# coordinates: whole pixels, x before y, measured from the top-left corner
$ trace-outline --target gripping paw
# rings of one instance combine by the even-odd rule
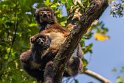
[[[51,41],[50,37],[46,35],[42,34],[38,34],[38,35],[33,36],[30,38],[30,42],[31,44],[34,48],[38,48],[39,50],[39,48],[46,49],[50,47]]]
[[[25,52],[24,52],[20,55],[20,59],[22,62],[26,62],[30,59],[32,52],[33,51],[29,50]]]
[[[41,33],[37,34],[31,37],[30,40],[31,43],[37,42],[37,39],[40,38],[45,39],[46,35],[42,34],[44,33]]]
[[[53,78],[54,74],[53,67],[53,63],[54,62],[50,61],[46,64],[44,75],[45,81],[45,83],[52,83]]]
[[[33,35],[30,39],[30,42],[33,43],[36,41],[36,37],[34,36]]]

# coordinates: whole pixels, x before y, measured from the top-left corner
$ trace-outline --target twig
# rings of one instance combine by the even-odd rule
[[[96,79],[102,82],[103,83],[111,83],[111,81],[106,78],[95,72],[90,70],[87,70],[83,72],[83,73]]]

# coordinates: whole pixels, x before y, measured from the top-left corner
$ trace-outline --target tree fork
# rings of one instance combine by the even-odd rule
[[[48,65],[51,67],[47,69],[49,70],[45,70],[47,71],[51,71],[52,72],[52,76],[51,74],[48,74],[48,76],[44,77],[45,81],[45,83],[61,83],[62,81],[62,80],[64,69],[68,60],[69,60],[74,50],[78,44],[84,34],[87,32],[88,28],[94,20],[99,19],[103,12],[104,12],[108,5],[108,0],[92,0],[91,5],[86,12],[82,15],[80,21],[79,19],[79,23],[74,30],[71,31],[70,35],[69,35],[64,43],[59,50],[52,64]],[[48,78],[52,79],[52,82],[48,82],[50,81],[46,79]]]

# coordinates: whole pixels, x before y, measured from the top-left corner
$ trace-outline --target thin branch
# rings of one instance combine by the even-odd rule
[[[18,20],[16,19],[14,23],[14,32],[13,37],[11,42],[9,55],[10,57],[11,51],[12,49],[16,38],[18,27]],[[17,14],[18,13],[14,12],[16,18],[17,18]],[[17,6],[17,1],[16,3],[16,8]]]
[[[102,82],[103,83],[111,83],[110,80],[109,80],[106,78],[97,73],[90,70],[87,70],[83,72],[85,74],[98,80]]]

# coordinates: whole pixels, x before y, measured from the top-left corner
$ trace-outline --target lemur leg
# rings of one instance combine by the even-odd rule
[[[78,58],[80,62],[79,67],[79,71],[82,71],[83,65],[82,59],[84,54],[82,50],[82,48],[80,44],[79,43],[73,54],[72,53],[72,57],[77,57]]]
[[[75,49],[73,54],[72,55],[72,56],[69,61],[68,60],[67,66],[65,70],[64,75],[66,77],[70,76],[74,76],[77,75],[81,70],[82,72],[83,64],[82,60],[83,54],[83,53],[80,45],[78,45],[76,49]]]
[[[53,67],[53,62],[51,61],[49,61],[46,65],[44,73],[44,79],[45,83],[54,83],[52,82],[53,80],[53,74],[54,76]]]
[[[79,67],[80,65],[80,59],[77,57],[72,57],[68,62],[63,76],[67,77],[72,76],[74,76],[78,74],[80,69]]]
[[[24,52],[20,55],[20,59],[22,62],[26,62],[29,61],[30,56],[31,57],[32,52],[33,51],[29,50]]]
[[[40,68],[36,69],[32,67],[32,66],[34,62],[33,61],[32,52],[33,51],[29,50],[25,52],[23,52],[20,56],[20,58],[21,64],[24,70],[30,75],[35,78],[37,78],[35,79],[39,82],[43,80],[43,74],[45,72],[39,69]]]
[[[37,81],[37,82],[41,83],[39,82],[43,81],[43,75],[44,71],[43,70],[38,68],[39,69],[32,68],[31,60],[29,63],[25,63],[23,62],[22,64],[23,68],[30,76],[34,77]]]
[[[42,54],[40,53],[44,53],[44,49],[45,51],[48,47],[49,48],[51,41],[49,38],[50,37],[44,36],[46,37],[39,35],[41,36],[37,36],[39,37],[37,38],[32,42],[31,43],[32,47],[31,45],[31,49],[25,52],[24,52],[20,55],[20,59],[23,69],[31,76],[35,78],[36,78],[36,79],[38,83],[42,83],[44,79],[43,77],[44,75],[44,70],[43,70],[45,67],[41,61],[41,58]]]

